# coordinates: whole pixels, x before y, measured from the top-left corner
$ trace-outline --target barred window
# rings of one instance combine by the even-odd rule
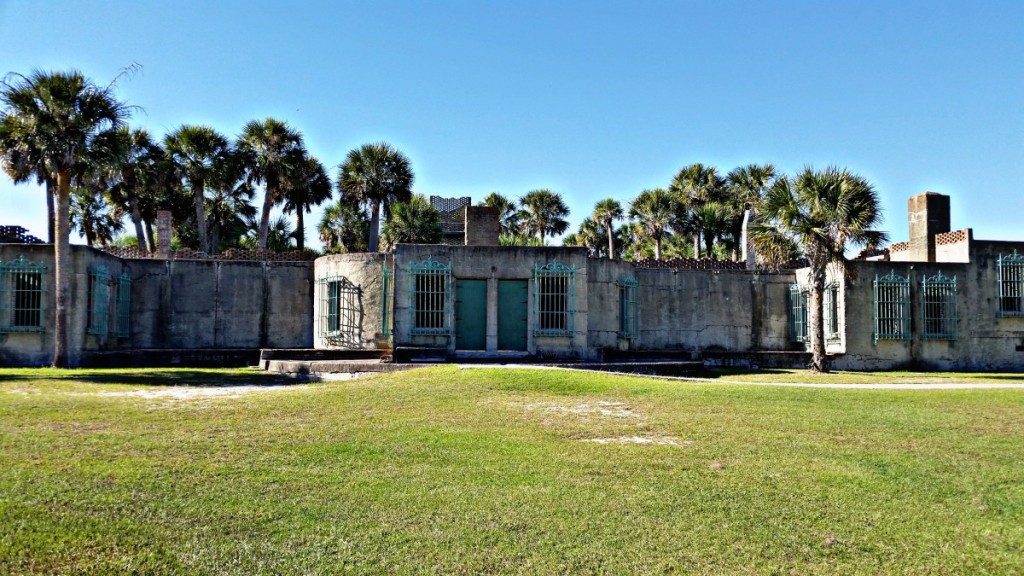
[[[911,335],[910,326],[910,287],[909,278],[892,272],[884,277],[875,276],[874,285],[874,322],[875,326],[874,337],[875,341],[884,340],[909,340]]]
[[[114,333],[117,338],[128,338],[130,335],[130,316],[131,294],[131,275],[125,270],[119,277],[116,283],[117,300],[116,323]]]
[[[836,341],[840,339],[839,330],[839,284],[834,282],[826,285],[824,295],[824,313],[825,337],[827,340]]]
[[[808,322],[807,318],[808,310],[809,292],[807,287],[796,284],[790,285],[788,306],[789,316],[789,338],[791,342],[798,343],[808,342]]]
[[[342,347],[356,347],[360,346],[361,320],[361,288],[342,276],[320,278],[319,282],[321,294],[320,336],[328,345]]]
[[[1019,255],[1015,249],[1011,255],[1000,255],[997,260],[998,268],[999,316],[1024,316],[1024,255]]]
[[[7,262],[0,261],[0,332],[43,332],[43,316],[45,281],[45,264],[30,261],[19,255],[15,260]]]
[[[412,287],[412,334],[423,334],[446,335],[450,333],[451,285],[451,265],[438,262],[429,258],[410,267]]]
[[[921,278],[921,304],[924,327],[923,335],[924,339],[941,340],[957,340],[957,284],[956,277],[949,278],[940,272],[934,276]]]
[[[89,312],[88,333],[97,336],[106,336],[108,332],[108,317],[110,278],[106,268],[102,265],[95,268],[90,274]]]
[[[574,330],[575,310],[575,268],[557,262],[553,262],[546,265],[535,267],[535,325],[534,334],[542,336],[571,336]]]
[[[619,291],[620,327],[619,331],[622,338],[635,339],[638,334],[638,313],[637,290],[638,286],[636,278],[630,277],[625,277],[620,279],[618,283]]]

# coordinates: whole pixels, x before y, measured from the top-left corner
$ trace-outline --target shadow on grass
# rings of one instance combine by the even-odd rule
[[[78,369],[61,370],[51,369],[40,369],[14,372],[0,371],[0,381],[56,381],[101,384],[155,386],[189,386],[212,387],[235,386],[277,386],[301,383],[287,376],[254,370],[250,372],[232,371],[173,369],[160,369],[102,370]]]

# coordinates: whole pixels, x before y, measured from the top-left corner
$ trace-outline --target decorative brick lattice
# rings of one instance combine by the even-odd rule
[[[637,260],[632,262],[636,268],[657,269],[700,270],[746,270],[746,262],[739,262],[706,258],[697,259],[693,258],[674,258],[676,259],[658,260],[649,259]],[[780,269],[794,269],[806,267],[808,264],[805,260],[801,259],[784,264]]]
[[[965,229],[943,233],[935,234],[935,243],[938,245],[945,245],[954,244],[967,241],[968,239],[968,229]]]
[[[907,240],[903,242],[899,242],[893,243],[890,247],[890,252],[899,252],[906,251],[910,249],[910,244]]]
[[[189,249],[180,249],[171,253],[170,259],[181,260],[243,261],[274,261],[278,262],[293,261],[314,261],[318,256],[315,252],[304,250],[295,250],[280,252],[276,252],[269,250],[243,250],[231,248],[216,256],[209,256],[201,252]],[[107,247],[105,251],[120,258],[127,259],[155,259],[159,257],[156,253],[151,253],[135,247],[122,248],[116,247]]]
[[[46,242],[28,233],[28,230],[22,226],[0,226],[0,243],[25,244],[41,244]]]

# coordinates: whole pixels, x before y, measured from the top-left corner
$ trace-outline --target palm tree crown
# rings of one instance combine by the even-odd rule
[[[300,168],[306,161],[306,153],[301,133],[291,128],[287,123],[269,117],[261,121],[250,121],[243,128],[242,133],[236,141],[236,147],[250,183],[264,185],[264,199],[259,226],[259,249],[267,249],[271,208],[283,200],[283,186],[290,173]]]
[[[368,207],[371,212],[370,235],[368,245],[369,252],[377,252],[378,246],[380,213],[382,208],[386,217],[390,217],[392,207],[395,203],[408,201],[411,197],[414,176],[409,159],[399,151],[386,143],[381,142],[364,145],[348,152],[345,162],[341,165],[337,182],[343,197]]]
[[[664,189],[659,188],[651,190],[644,190],[630,205],[629,216],[637,220],[645,237],[655,241],[655,259],[661,260],[661,246],[662,240],[667,231],[676,223],[677,217],[676,213],[677,207],[673,195]]]
[[[204,126],[184,125],[165,136],[165,149],[176,180],[184,182],[191,191],[199,240],[199,244],[201,252],[210,252],[206,221],[205,191],[208,184],[212,183],[229,159],[230,149],[227,139],[211,127]]]
[[[611,198],[607,198],[598,202],[595,206],[593,217],[596,221],[602,224],[606,231],[608,240],[608,258],[611,259],[615,257],[614,242],[614,229],[613,225],[614,221],[622,218],[624,214],[621,204],[617,201]]]
[[[317,206],[330,199],[333,193],[333,183],[330,179],[322,163],[314,157],[308,154],[304,154],[303,161],[298,164],[283,184],[283,194],[285,203],[283,209],[285,213],[296,212],[296,229],[297,249],[304,249],[305,230],[304,219],[304,214],[310,212],[313,206]]]
[[[523,232],[537,235],[542,244],[547,234],[562,234],[569,227],[566,218],[569,214],[569,210],[561,196],[546,189],[538,189],[528,193],[520,199],[519,221]]]

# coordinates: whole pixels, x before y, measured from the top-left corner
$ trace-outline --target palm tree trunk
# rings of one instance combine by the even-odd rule
[[[374,202],[371,208],[371,217],[369,237],[368,251],[374,253],[378,251],[378,247],[380,207],[380,202]]]
[[[55,213],[55,203],[56,183],[52,177],[47,176],[45,183],[46,187],[47,205],[47,216],[48,220],[47,227],[47,232],[48,242],[52,245],[55,241],[55,224],[56,220]]]
[[[699,232],[694,234],[693,242],[694,254],[694,258],[700,258],[700,236]]]
[[[204,253],[209,253],[209,248],[207,234],[207,225],[205,215],[205,205],[204,184],[201,180],[193,183],[194,203],[196,218],[196,222],[199,239],[200,251]]]
[[[270,214],[272,209],[276,192],[276,187],[272,185],[268,182],[265,188],[264,195],[264,199],[259,228],[259,249],[266,249],[268,243]]]
[[[220,225],[219,221],[215,221],[212,227],[211,236],[211,254],[215,255],[219,253]]]
[[[812,281],[810,298],[809,331],[811,339],[811,345],[812,361],[809,369],[815,372],[828,373],[830,368],[825,349],[823,317],[823,307],[826,273],[826,268],[822,265],[820,270],[812,267]]]
[[[141,250],[146,250],[146,240],[143,229],[142,216],[137,204],[133,198],[129,196],[128,201],[130,212],[130,217],[133,223],[135,230],[138,248]]]
[[[146,235],[146,239],[148,246],[149,252],[156,252],[156,245],[155,236],[153,230],[152,222],[148,220],[145,221]]]
[[[662,240],[661,236],[657,236],[654,240],[655,240],[655,260],[661,260],[661,244]]]
[[[297,208],[297,227],[296,231],[297,249],[301,251],[304,250],[304,239],[305,235],[304,220],[304,207],[300,205]]]
[[[714,238],[712,234],[705,233],[705,239],[706,252],[709,257],[713,256],[713,252]]]
[[[614,259],[614,237],[612,229],[612,224],[610,220],[606,224],[607,228],[608,238],[608,259]]]
[[[58,171],[56,182],[57,187],[56,210],[56,217],[53,223],[54,230],[55,262],[55,289],[54,354],[52,364],[54,368],[65,368],[69,366],[69,358],[67,344],[68,320],[67,316],[69,297],[70,280],[72,273],[70,251],[70,169],[65,168]]]

